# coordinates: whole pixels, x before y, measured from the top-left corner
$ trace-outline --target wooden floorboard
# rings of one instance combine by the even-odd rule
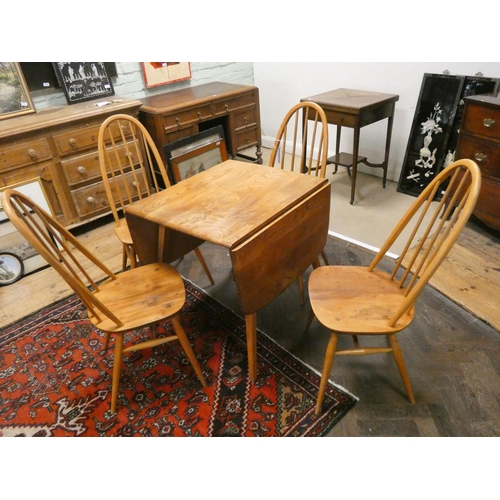
[[[439,269],[431,280],[430,284],[442,293],[478,318],[486,322],[500,332],[500,234],[489,229],[479,221],[473,218],[464,229],[458,240]]]

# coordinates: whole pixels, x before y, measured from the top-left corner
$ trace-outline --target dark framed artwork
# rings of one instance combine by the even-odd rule
[[[27,114],[35,113],[35,108],[31,99],[26,82],[18,62],[0,62],[0,120]]]
[[[168,172],[171,183],[174,184],[199,173],[223,162],[227,160],[227,152],[222,124],[194,135],[163,146],[168,163]]]
[[[418,196],[425,188],[441,168],[446,159],[448,139],[450,135],[464,84],[464,77],[440,74],[424,74],[404,161],[398,185],[398,191],[411,195]]]
[[[146,86],[148,88],[164,85],[180,81],[186,80],[191,78],[191,70],[189,62],[142,62],[143,73]]]
[[[64,91],[68,104],[73,104],[97,99],[114,95],[114,89],[110,77],[107,72],[104,62],[54,62],[54,69],[60,85]]]
[[[53,62],[20,62],[21,69],[29,89],[31,92],[38,91],[56,89],[60,89],[61,85],[55,71]],[[115,62],[104,62],[104,63],[108,76],[112,78],[117,77],[117,70]]]

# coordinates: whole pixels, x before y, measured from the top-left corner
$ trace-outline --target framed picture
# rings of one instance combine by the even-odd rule
[[[451,132],[464,83],[464,77],[440,74],[424,74],[403,165],[401,172],[397,190],[410,195],[418,196],[431,181],[447,159],[447,143]]]
[[[142,62],[143,73],[146,86],[148,88],[159,86],[184,80],[191,79],[191,70],[189,62]]]
[[[224,138],[224,134],[222,124],[194,135],[163,146],[168,163],[168,172],[171,183],[174,184],[199,173],[227,160],[227,151]]]
[[[21,70],[19,63],[15,62],[0,62],[0,120],[10,118],[35,112],[35,108],[29,94],[28,88]]]
[[[68,104],[73,104],[115,95],[114,90],[104,62],[54,62],[54,69],[60,85],[64,91]]]

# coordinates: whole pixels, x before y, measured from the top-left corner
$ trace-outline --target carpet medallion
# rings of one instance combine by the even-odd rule
[[[205,390],[200,384],[178,342],[171,342],[156,348],[127,353],[122,370],[116,415],[109,412],[113,355],[113,340],[108,351],[103,353],[104,334],[93,327],[80,300],[73,296],[6,328],[0,335],[0,436],[323,436],[355,405],[356,398],[337,386],[329,384],[325,401],[325,411],[317,418],[313,412],[320,379],[319,375],[278,345],[263,332],[258,331],[258,380],[251,384],[247,374],[247,356],[244,320],[209,296],[190,282],[186,282],[187,299],[181,314],[181,320],[209,385]],[[145,329],[124,340],[130,342],[148,335]],[[160,334],[172,326],[167,322],[159,327]]]

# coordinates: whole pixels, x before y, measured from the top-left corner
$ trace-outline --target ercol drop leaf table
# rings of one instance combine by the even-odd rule
[[[256,334],[257,311],[274,299],[300,276],[311,264],[319,265],[318,257],[325,245],[328,233],[330,198],[330,181],[320,178],[235,160],[228,160],[134,204],[126,209],[126,217],[139,259],[144,264],[158,261],[172,262],[195,248],[205,240],[229,249],[240,308],[245,315],[250,379],[255,380],[257,375]]]

